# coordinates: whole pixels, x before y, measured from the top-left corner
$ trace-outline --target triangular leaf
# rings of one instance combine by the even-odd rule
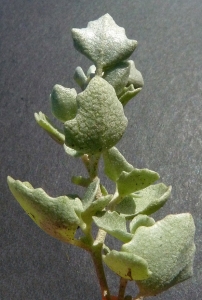
[[[157,180],[159,179],[159,175],[155,172],[147,169],[134,169],[130,172],[127,172],[123,171],[120,176],[117,182],[118,191],[121,196],[125,196],[137,191],[138,191],[147,187]]]
[[[8,176],[8,184],[11,191],[14,196],[21,206],[36,224],[43,230],[50,235],[62,241],[67,242],[73,239],[75,232],[77,228],[80,224],[80,219],[78,216],[82,210],[82,203],[78,198],[72,199],[66,196],[62,196],[55,198],[49,196],[40,188],[34,189],[30,184],[26,182],[24,183],[18,180],[15,180]]]
[[[117,181],[120,176],[120,175],[122,172],[123,171],[129,172],[133,170],[134,169],[132,165],[128,163],[124,157],[118,150],[116,147],[112,147],[112,148],[108,150],[103,153],[104,167],[104,171],[105,173],[111,180],[116,181]]]
[[[192,216],[188,213],[176,215],[169,215],[162,220],[149,227],[142,226],[137,229],[132,240],[128,243],[123,245],[121,250],[128,253],[132,253],[136,255],[139,255],[147,261],[149,269],[151,270],[152,274],[148,279],[141,281],[137,281],[137,284],[140,290],[139,296],[144,296],[155,295],[184,280],[188,279],[192,274],[192,268],[194,253],[195,252],[194,239],[195,228]]]
[[[132,236],[132,234],[128,233],[126,227],[126,223],[125,218],[121,216],[118,213],[114,212],[116,211],[112,212],[106,211],[108,212],[105,212],[99,216],[93,217],[93,219],[97,226],[104,230],[111,235],[123,242],[126,242],[131,240]]]
[[[46,115],[41,112],[34,114],[36,121],[40,127],[41,126],[49,135],[49,136],[58,143],[63,145],[65,141],[65,136],[63,132],[54,125]]]
[[[65,136],[65,142],[67,146],[83,153],[93,154],[105,151],[115,145],[121,138],[127,126],[127,119],[124,114],[123,108],[117,97],[113,88],[107,81],[96,75],[89,83],[86,89],[81,93],[77,95],[77,101],[78,109],[76,117],[72,120],[65,122],[64,126]]]
[[[113,250],[108,253],[109,254],[103,255],[103,259],[107,266],[113,271],[121,277],[126,279],[129,280],[140,280],[147,279],[151,274],[150,270],[149,272],[147,261],[145,260],[140,256],[131,253],[121,252],[114,250]]]
[[[77,29],[72,29],[72,36],[74,41],[74,45],[77,50],[86,56],[93,61],[96,66],[100,69],[116,64],[116,63],[126,59],[132,54],[135,49],[137,45],[137,41],[127,39],[124,28],[120,27],[115,23],[113,19],[109,14],[105,14],[105,15],[96,20],[88,23],[87,28]]]

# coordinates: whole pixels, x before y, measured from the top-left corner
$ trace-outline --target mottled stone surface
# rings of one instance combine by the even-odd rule
[[[87,0],[83,1],[50,0],[48,1],[2,0],[0,6],[0,71],[0,177],[0,234],[1,238],[0,249],[0,299],[7,300],[43,300],[86,299],[99,300],[99,290],[89,255],[77,249],[53,239],[41,231],[24,212],[13,198],[6,184],[7,175],[31,182],[35,186],[40,186],[53,197],[69,193],[82,193],[83,189],[78,189],[70,183],[71,176],[84,174],[84,169],[77,160],[67,157],[62,147],[50,139],[36,123],[33,116],[34,112],[42,111],[47,115],[51,116],[49,97],[52,88],[56,83],[79,91],[72,78],[75,68],[79,65],[86,71],[92,63],[74,50],[71,35],[71,28],[84,28],[90,20],[94,20],[108,12],[119,26],[124,27],[128,38],[138,40],[138,46],[132,57],[143,76],[145,85],[141,93],[126,105],[125,112],[129,122],[127,130],[118,146],[119,150],[125,155],[127,160],[137,168],[148,168],[158,172],[165,184],[173,186],[172,197],[163,208],[154,217],[159,219],[170,213],[192,212],[196,225],[196,252],[194,277],[157,296],[155,300],[200,300],[202,292],[202,119],[202,0],[146,1]],[[109,270],[108,274],[112,294],[116,294],[118,281]],[[109,245],[118,250],[116,240],[109,240]],[[128,292],[135,292],[134,283],[129,283]]]

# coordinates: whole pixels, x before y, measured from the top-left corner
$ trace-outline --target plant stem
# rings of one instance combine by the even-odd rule
[[[95,268],[98,279],[100,285],[102,297],[102,300],[111,300],[110,292],[108,286],[106,278],[104,271],[102,259],[102,254],[103,244],[106,236],[106,232],[99,228],[97,236],[91,248],[90,252]],[[97,178],[98,172],[98,167],[100,156],[100,154],[93,155],[89,155],[85,154],[82,156],[82,160],[88,172],[90,180],[93,181]],[[97,193],[96,194],[96,199],[97,199],[103,195],[99,186]]]
[[[99,244],[94,244],[92,248],[91,254],[94,264],[97,275],[99,282],[101,290],[102,298],[104,300],[111,300],[110,294],[104,271],[102,260],[102,251],[103,243],[97,243]]]
[[[124,300],[124,296],[126,287],[128,280],[124,278],[121,277],[120,279],[120,283],[118,296],[118,300]]]

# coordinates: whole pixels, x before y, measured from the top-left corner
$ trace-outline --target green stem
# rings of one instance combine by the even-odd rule
[[[97,236],[92,246],[90,251],[91,255],[95,268],[98,279],[100,285],[102,297],[102,300],[111,300],[110,292],[108,286],[106,278],[104,271],[102,257],[102,252],[104,241],[106,236],[106,232],[99,228]],[[82,160],[87,170],[89,175],[90,181],[94,181],[97,178],[98,174],[98,167],[100,156],[100,154],[90,155],[86,154],[82,156]],[[99,188],[96,194],[96,199],[100,198],[102,195],[101,189]]]
[[[101,290],[102,298],[104,300],[111,300],[110,292],[108,286],[106,278],[104,271],[102,259],[102,250],[104,241],[106,236],[106,232],[101,229],[99,229],[98,234],[94,243],[92,247],[91,255],[94,263],[95,268],[99,282]]]
[[[120,279],[120,283],[118,296],[118,300],[124,300],[125,291],[127,284],[128,280],[124,278],[121,277]]]
[[[113,197],[108,206],[108,209],[112,211],[113,211],[116,205],[120,202],[122,202],[120,201],[124,198],[120,196],[117,190],[116,191]]]

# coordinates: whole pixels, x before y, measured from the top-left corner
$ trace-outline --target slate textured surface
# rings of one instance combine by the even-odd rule
[[[54,84],[58,83],[67,87],[76,87],[72,77],[75,68],[79,65],[86,70],[91,63],[74,50],[70,32],[71,27],[85,28],[88,21],[96,19],[107,12],[112,16],[118,25],[125,27],[128,38],[136,39],[139,43],[138,47],[133,56],[137,67],[143,74],[145,86],[142,92],[125,107],[126,114],[129,119],[128,129],[119,145],[120,151],[125,155],[129,162],[140,168],[149,168],[158,172],[163,182],[173,186],[172,197],[165,206],[154,218],[159,219],[170,213],[192,212],[196,225],[196,258],[193,278],[156,297],[157,300],[201,300],[202,290],[202,116],[202,0],[177,0],[125,1],[55,0],[1,0],[0,8],[0,170],[0,299],[5,300],[65,300],[99,300],[99,290],[88,254],[78,249],[65,245],[43,233],[26,215],[14,200],[6,184],[6,178],[8,174],[17,179],[30,181],[34,187],[42,187],[52,196],[77,192],[77,188],[68,183],[72,175],[79,175],[84,171],[77,160],[65,156],[62,148],[51,140],[36,124],[32,113],[41,111],[50,116],[49,95]],[[112,292],[115,293],[118,282],[111,272],[107,271]],[[127,291],[135,293],[135,284],[130,283]],[[116,242],[111,239],[110,244],[117,248]]]

